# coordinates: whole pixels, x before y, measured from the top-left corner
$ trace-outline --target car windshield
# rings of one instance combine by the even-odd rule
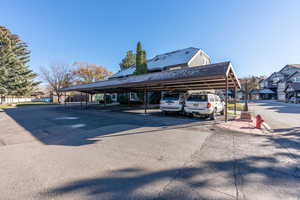
[[[178,100],[179,98],[179,94],[165,94],[162,99],[163,100]]]
[[[207,101],[207,95],[192,95],[188,98],[188,101],[205,102]]]

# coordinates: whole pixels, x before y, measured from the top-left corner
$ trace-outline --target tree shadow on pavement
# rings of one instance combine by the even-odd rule
[[[300,197],[300,177],[297,172],[298,164],[294,162],[282,162],[282,158],[288,161],[290,154],[283,151],[270,151],[271,148],[265,151],[253,149],[242,151],[244,144],[255,144],[259,141],[265,141],[267,144],[273,141],[268,137],[260,135],[246,134],[236,133],[217,130],[217,133],[213,134],[205,144],[191,156],[191,160],[185,163],[182,167],[176,168],[159,169],[150,171],[146,169],[133,167],[129,168],[121,168],[117,170],[107,172],[108,175],[90,178],[85,178],[74,181],[52,188],[46,192],[39,193],[43,197],[57,197],[61,198],[65,195],[74,195],[79,194],[90,199],[105,199],[110,200],[125,199],[138,199],[173,200],[233,199],[266,199],[296,199]],[[237,142],[229,145],[223,142],[230,140]]]
[[[122,199],[150,199],[165,200],[170,199],[174,200],[191,199],[238,199],[243,198],[241,194],[249,189],[249,192],[260,192],[252,188],[253,185],[264,187],[267,185],[274,187],[286,187],[280,190],[290,197],[299,196],[299,181],[284,173],[289,168],[295,166],[279,167],[273,167],[277,161],[275,157],[252,156],[247,156],[242,158],[219,161],[210,161],[195,163],[190,166],[151,172],[138,168],[123,169],[112,171],[110,176],[106,176],[75,181],[49,190],[50,191],[39,194],[44,197],[61,197],[64,195],[77,194],[79,192],[90,199],[105,199],[109,200]],[[260,177],[253,180],[252,176]],[[260,165],[264,162],[264,166]]]
[[[185,118],[180,118],[169,116],[166,117],[149,115],[145,116],[137,114],[118,112],[105,112],[93,110],[67,109],[66,111],[62,106],[49,107],[31,108],[27,107],[14,109],[8,109],[4,111],[11,119],[30,133],[30,134],[43,143],[49,145],[55,145],[78,146],[92,144],[100,140],[94,140],[93,138],[97,137],[97,138],[123,132],[127,133],[122,135],[141,134],[154,133],[163,130],[179,128],[178,125],[186,128],[196,126],[191,123],[202,121],[202,125],[208,125],[214,122],[197,119]],[[149,127],[157,130],[141,131],[136,131],[135,129],[143,128],[144,127]],[[12,124],[12,130],[16,125]]]
[[[273,136],[269,138],[270,140],[276,144],[277,144],[284,148],[289,148],[293,149],[300,150],[300,127],[293,127],[293,128],[275,129],[273,131]]]
[[[261,103],[260,101],[259,105],[261,106],[265,106],[266,108],[266,109],[274,111],[280,113],[298,114],[300,113],[300,105],[296,104],[297,105],[293,104],[282,103],[276,102],[277,103],[271,102],[265,102]]]

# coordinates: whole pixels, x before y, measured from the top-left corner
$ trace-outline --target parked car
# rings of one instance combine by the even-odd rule
[[[174,93],[164,93],[162,97],[160,103],[160,110],[164,112],[164,113],[171,112],[182,112],[184,107],[184,94]]]
[[[288,102],[293,103],[300,103],[300,97],[296,96],[298,97],[291,97],[288,101]]]
[[[219,113],[222,115],[224,114],[224,102],[221,101],[220,97],[214,94],[192,94],[186,99],[185,104],[184,111],[189,114],[196,114],[202,116],[208,117],[212,120],[216,119],[216,114]]]
[[[288,101],[290,103],[295,103],[296,99],[295,97],[291,97]]]

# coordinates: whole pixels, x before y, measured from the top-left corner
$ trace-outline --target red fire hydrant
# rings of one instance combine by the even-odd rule
[[[264,121],[260,115],[257,115],[256,118],[256,128],[261,129],[261,125]]]

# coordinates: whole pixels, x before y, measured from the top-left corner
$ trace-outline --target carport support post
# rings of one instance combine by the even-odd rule
[[[67,101],[66,96],[66,91],[64,94],[64,107],[66,111],[66,99]]]
[[[147,90],[145,87],[144,92],[144,113],[147,114]]]
[[[234,115],[236,115],[237,107],[237,89],[235,85],[234,90]]]
[[[70,100],[71,103],[71,100],[70,95],[67,95],[67,99]],[[66,108],[70,110],[72,108],[70,106]]]
[[[105,92],[103,98],[104,102],[104,106],[106,106],[106,94]]]
[[[88,93],[86,93],[86,108],[87,110],[88,102]]]
[[[82,92],[80,92],[80,101],[81,111],[83,109],[82,100]]]
[[[229,121],[228,120],[228,77],[227,74],[225,78],[226,84],[226,90],[225,93],[226,91],[225,100],[225,122]]]

